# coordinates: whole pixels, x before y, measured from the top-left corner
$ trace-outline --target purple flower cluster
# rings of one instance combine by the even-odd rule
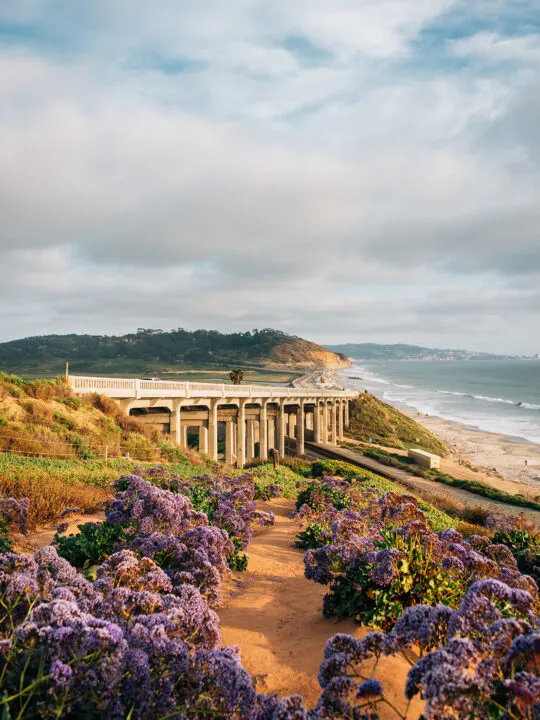
[[[206,513],[195,510],[181,481],[160,468],[150,473],[153,483],[136,473],[117,480],[115,497],[106,510],[108,523],[123,530],[113,552],[95,571],[94,580],[88,580],[50,545],[30,557],[9,553],[0,554],[0,674],[3,688],[10,699],[5,711],[12,716],[138,718],[185,717],[245,718],[252,720],[285,716],[286,701],[257,695],[235,647],[218,649],[221,642],[218,617],[211,606],[218,602],[221,578],[229,573],[227,559],[235,550],[229,534],[248,546],[253,521],[272,526],[274,515],[256,510],[252,477],[198,478],[200,487],[206,488],[211,525]]]
[[[471,536],[466,541],[458,531],[450,529],[437,533],[430,528],[414,497],[389,492],[358,510],[337,510],[330,505],[323,510],[300,509],[299,516],[304,515],[307,522],[316,522],[329,529],[332,537],[327,545],[306,551],[304,559],[306,578],[330,586],[330,595],[325,598],[323,609],[325,615],[335,615],[338,607],[353,607],[344,598],[343,593],[356,594],[358,601],[353,604],[361,618],[366,605],[361,598],[362,593],[377,593],[399,581],[403,583],[401,589],[397,587],[394,599],[407,597],[407,604],[427,602],[434,604],[441,601],[455,606],[468,588],[477,581],[488,578],[496,579],[515,589],[528,592],[536,602],[539,591],[534,580],[520,572],[513,554],[506,545],[494,544],[485,536]],[[411,595],[413,587],[418,588],[418,597]],[[431,578],[437,578],[434,586],[429,582]]]
[[[534,600],[526,591],[512,588],[497,580],[488,579],[473,583],[456,610],[443,605],[432,607],[419,605],[408,608],[390,633],[372,632],[360,639],[338,633],[327,643],[319,674],[319,681],[323,690],[317,707],[335,707],[336,695],[340,698],[340,717],[354,717],[360,701],[370,699],[377,704],[385,693],[377,682],[363,677],[362,666],[369,658],[402,653],[409,659],[415,649],[421,649],[421,658],[410,668],[404,693],[409,700],[419,694],[426,700],[425,717],[431,720],[446,718],[482,718],[486,720],[495,717],[524,718],[532,720],[540,714],[540,637],[537,618],[532,611]]]
[[[525,514],[522,512],[518,514],[510,514],[494,511],[488,515],[484,525],[491,530],[509,532],[515,530],[523,530],[533,532],[537,529],[536,528],[534,521],[528,520]]]
[[[187,584],[175,585],[167,574],[148,558],[139,558],[132,552],[125,550],[113,555],[98,568],[96,581],[88,582],[50,546],[30,558],[12,553],[0,554],[0,636],[4,641],[0,656],[0,672],[4,672],[4,688],[16,696],[22,687],[37,683],[41,689],[34,694],[41,707],[84,715],[89,705],[104,712],[104,717],[160,717],[184,707],[196,707],[202,716],[208,711],[219,717],[252,717],[259,703],[249,676],[242,667],[237,652],[216,649],[221,641],[218,619],[194,586]],[[11,708],[18,711],[26,699],[24,692]]]
[[[113,486],[117,491],[114,499],[106,509],[107,520],[111,523],[134,527],[136,534],[148,535],[154,532],[180,536],[187,530],[196,525],[208,525],[208,517],[203,513],[196,513],[189,499],[181,494],[176,494],[160,488],[139,476],[133,474],[120,477]]]
[[[0,517],[6,524],[9,528],[24,535],[28,533],[28,522],[29,498],[22,498],[18,499],[11,497],[5,498],[0,494]]]
[[[229,575],[227,559],[235,550],[227,532],[219,527],[219,521],[209,526],[207,514],[195,511],[191,502],[185,495],[158,487],[138,475],[123,476],[115,483],[117,494],[105,512],[109,523],[121,525],[124,529],[124,537],[120,546],[135,552],[142,557],[156,560],[157,564],[165,571],[175,587],[185,584],[196,586],[211,605],[218,605],[221,579]],[[222,520],[232,517],[234,522],[237,514],[229,500],[218,505],[217,512]],[[230,530],[233,535],[235,527]]]

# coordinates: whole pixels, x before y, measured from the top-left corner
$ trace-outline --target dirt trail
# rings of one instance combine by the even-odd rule
[[[219,612],[224,644],[240,646],[243,666],[256,678],[258,692],[277,692],[283,696],[300,693],[310,707],[314,704],[320,692],[317,675],[326,641],[337,632],[344,632],[360,638],[369,631],[348,620],[337,623],[323,618],[321,611],[322,601],[326,588],[304,578],[303,551],[294,548],[294,539],[298,528],[288,516],[294,506],[292,501],[282,499],[269,503],[257,503],[261,509],[272,510],[276,515],[276,526],[262,531],[253,538],[249,548],[249,571],[235,574],[229,589],[229,596]],[[381,659],[375,675],[383,684],[391,702],[404,710],[403,688],[409,667],[401,657]],[[418,718],[422,710],[422,703],[413,704],[408,718]],[[382,708],[381,718],[396,718],[395,714]],[[369,676],[371,668],[367,665],[365,675]]]
[[[27,536],[17,535],[14,539],[14,551],[27,554],[31,554],[51,543],[56,532],[56,529],[63,520],[59,519],[55,521],[40,527],[34,532]],[[92,522],[102,522],[105,518],[105,512],[99,512],[97,513],[82,515],[78,514],[69,516],[66,520],[68,527],[66,534],[73,534],[78,532],[78,526],[85,523]]]

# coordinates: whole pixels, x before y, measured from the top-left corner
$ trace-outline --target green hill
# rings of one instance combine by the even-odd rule
[[[274,330],[268,329],[229,334],[208,330],[187,331],[182,329],[167,332],[162,330],[140,329],[136,333],[119,336],[69,335],[51,335],[31,337],[0,344],[0,370],[27,376],[53,377],[63,373],[67,361],[73,373],[120,374],[152,374],[189,368],[207,368],[245,366],[272,368],[295,367],[299,369],[332,368],[347,367],[350,363],[346,357],[309,341]]]
[[[416,447],[441,455],[445,455],[447,451],[446,446],[434,435],[421,425],[401,412],[368,393],[363,393],[360,397],[351,403],[350,427],[346,434],[359,441],[367,441],[371,438],[375,443],[391,447],[399,448]]]

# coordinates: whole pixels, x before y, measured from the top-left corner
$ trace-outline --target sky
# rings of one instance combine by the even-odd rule
[[[495,352],[533,354],[540,351],[540,0],[135,0],[0,0],[0,341],[51,333],[123,334],[139,328],[245,330],[270,327],[321,342],[400,342]]]

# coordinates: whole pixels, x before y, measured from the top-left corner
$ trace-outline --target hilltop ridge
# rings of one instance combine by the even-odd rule
[[[11,373],[47,376],[55,376],[63,372],[67,361],[74,372],[106,374],[133,373],[156,373],[192,367],[225,367],[250,365],[268,368],[294,367],[300,369],[337,369],[351,366],[349,358],[310,341],[272,329],[255,330],[242,333],[225,334],[211,330],[188,331],[181,328],[172,331],[139,328],[137,332],[118,336],[68,334],[38,336],[0,343],[0,369]]]

